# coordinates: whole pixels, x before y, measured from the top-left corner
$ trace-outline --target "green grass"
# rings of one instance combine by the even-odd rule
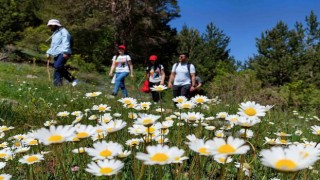
[[[118,112],[122,114],[121,119],[129,123],[125,128],[117,132],[108,134],[105,140],[121,143],[127,149],[131,149],[124,144],[128,139],[135,138],[126,131],[132,124],[132,120],[128,119],[127,113],[131,112],[140,113],[137,111],[123,108],[121,103],[116,100],[122,96],[120,92],[116,99],[109,98],[112,88],[111,79],[104,74],[93,73],[89,74],[76,73],[77,77],[80,81],[79,86],[73,87],[66,82],[63,87],[53,87],[52,82],[53,69],[49,71],[51,79],[49,80],[48,70],[44,67],[39,67],[32,64],[15,64],[0,62],[0,121],[0,125],[12,126],[16,128],[5,133],[5,137],[0,142],[8,142],[10,147],[15,142],[7,138],[17,134],[24,134],[42,127],[44,122],[50,120],[57,120],[60,125],[68,125],[75,119],[73,115],[63,118],[57,116],[58,112],[67,111],[71,112],[79,110],[83,112],[87,109],[91,109],[93,105],[106,104],[111,106],[111,114]],[[287,139],[292,142],[301,142],[302,136],[310,141],[319,142],[319,138],[311,133],[310,126],[319,124],[319,121],[312,117],[315,115],[308,112],[300,112],[300,116],[292,114],[292,110],[285,110],[274,107],[262,120],[262,122],[250,128],[254,133],[254,137],[248,140],[254,145],[256,151],[251,150],[246,154],[246,159],[250,163],[252,179],[269,179],[275,177],[287,179],[293,175],[283,174],[262,165],[257,154],[262,150],[271,147],[263,142],[265,137],[276,138],[275,132],[285,132],[293,135]],[[0,171],[13,175],[13,179],[64,179],[65,175],[69,179],[94,179],[96,178],[83,170],[90,161],[90,157],[84,154],[80,155],[71,153],[71,150],[80,147],[92,147],[92,139],[86,139],[79,142],[72,142],[51,146],[33,146],[27,154],[39,152],[39,150],[48,151],[54,151],[45,156],[45,160],[40,163],[28,166],[17,162],[24,154],[18,154],[12,160],[8,161],[7,166]],[[190,158],[181,165],[181,173],[179,177],[175,172],[180,167],[174,164],[162,166],[162,170],[157,166],[146,166],[144,179],[160,179],[159,174],[163,174],[162,179],[194,179],[198,178],[199,159],[196,153],[190,150],[185,143],[185,136],[194,132],[198,138],[210,138],[214,137],[213,131],[208,131],[203,128],[193,127],[188,128],[182,127],[178,132],[178,127],[174,126],[166,137],[170,140],[167,144],[171,147],[176,146],[185,150],[185,155]],[[137,179],[141,171],[142,163],[131,155],[123,160],[125,164],[121,174],[112,177],[109,179]],[[143,71],[135,73],[135,80],[126,79],[126,83],[130,96],[136,98],[138,102],[151,101],[150,95],[139,92],[139,84],[143,79]],[[215,179],[219,176],[221,165],[217,163],[210,157],[200,157],[202,164],[201,179]],[[227,105],[223,102],[217,105],[209,103],[209,110],[194,109],[194,111],[202,111],[206,117],[214,116],[219,112],[227,112],[231,114],[236,114],[238,110],[238,104]],[[165,118],[179,111],[173,107],[171,90],[166,90],[164,97],[164,106],[167,110],[164,114]],[[314,165],[314,170],[303,170],[298,174],[297,179],[302,179],[307,174],[309,179],[319,179],[320,175],[316,171],[320,168],[319,161]],[[233,163],[239,161],[240,156],[235,156],[233,162],[227,164],[227,179],[236,179],[237,171]],[[85,98],[85,93],[101,91],[102,95],[95,98]],[[89,121],[87,117],[96,113],[90,110],[87,116],[80,123],[96,125],[95,121]],[[236,126],[225,133],[237,137],[240,127]],[[222,126],[224,121],[216,120],[207,123],[218,128]],[[141,145],[136,149],[132,149],[134,153],[143,151],[145,145]],[[155,110],[159,105],[153,105],[148,113],[158,114]],[[69,170],[74,166],[79,166],[80,170],[76,173]],[[298,129],[304,131],[301,136],[297,136],[293,133]],[[62,162],[58,159],[57,154],[61,155]],[[30,74],[35,78],[28,78]],[[105,179],[101,177],[96,179]]]

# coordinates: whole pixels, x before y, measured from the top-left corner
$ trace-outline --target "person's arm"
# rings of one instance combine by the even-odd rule
[[[173,86],[173,82],[175,77],[175,73],[173,72],[171,72],[168,84],[168,88],[172,88]]]
[[[133,71],[133,65],[131,61],[132,60],[128,61],[128,63],[130,70],[130,75],[133,79],[134,76]]]
[[[71,53],[71,45],[70,47],[71,35],[64,29],[62,29],[60,34],[62,39],[62,44],[61,44],[63,56],[66,60],[67,59],[70,57]]]
[[[113,61],[110,69],[109,76],[112,77],[113,77],[113,72],[115,68],[115,61]]]
[[[191,86],[190,91],[194,91],[195,90],[196,82],[196,78],[195,73],[191,73]]]

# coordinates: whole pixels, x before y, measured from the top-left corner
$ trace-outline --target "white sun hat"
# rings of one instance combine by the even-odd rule
[[[47,26],[52,25],[61,26],[61,25],[59,21],[60,20],[55,19],[51,19],[50,21],[49,19]]]

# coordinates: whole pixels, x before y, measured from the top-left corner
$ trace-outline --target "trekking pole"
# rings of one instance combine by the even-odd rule
[[[51,81],[51,76],[50,73],[51,75],[50,70],[50,59],[47,59],[47,70],[48,76],[48,80]]]

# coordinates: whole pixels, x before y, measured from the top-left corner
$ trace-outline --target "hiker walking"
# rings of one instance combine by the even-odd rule
[[[120,88],[122,91],[123,97],[128,97],[128,94],[125,85],[125,79],[129,74],[130,72],[130,75],[133,79],[133,66],[131,61],[131,57],[129,55],[125,54],[126,48],[126,46],[125,45],[122,45],[118,46],[118,51],[116,55],[114,57],[113,55],[111,70],[110,68],[109,76],[112,77],[113,77],[113,73],[115,69],[115,83],[113,91],[111,95],[116,96]]]
[[[164,85],[165,75],[165,73],[163,65],[159,64],[158,59],[159,58],[155,55],[151,55],[149,58],[149,64],[146,70],[146,75],[149,81],[149,86],[150,88],[154,86],[155,85]],[[160,99],[159,94],[159,93],[155,91],[151,91],[152,99],[156,104]]]
[[[203,82],[199,75],[196,73],[195,76],[195,80],[196,78],[195,82],[195,86],[193,91],[190,91],[190,98],[195,96],[198,95],[204,95],[204,92],[202,88],[201,88],[203,84]]]
[[[63,78],[67,79],[71,84],[72,82],[72,86],[76,86],[79,82],[69,73],[65,67],[66,62],[70,57],[72,52],[71,49],[71,36],[67,30],[60,24],[59,20],[54,19],[50,19],[52,20],[49,20],[47,25],[50,30],[52,31],[51,42],[50,48],[47,50],[46,55],[49,64],[51,57],[53,57],[54,61],[53,68],[54,66],[54,85],[57,86],[61,86],[62,84],[62,78]]]
[[[170,77],[168,84],[168,88],[173,88],[173,97],[182,96],[188,97],[190,91],[194,91],[195,85],[195,69],[194,65],[189,63],[188,60],[189,54],[187,53],[181,53],[179,56],[179,63],[176,63],[173,65]]]

